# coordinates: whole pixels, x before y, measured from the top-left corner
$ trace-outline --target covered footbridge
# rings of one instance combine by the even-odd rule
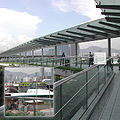
[[[45,117],[40,118],[38,116],[34,119],[45,120],[85,120],[89,119],[94,120],[100,119],[107,120],[116,120],[120,118],[120,114],[117,114],[120,109],[118,105],[119,95],[119,79],[120,74],[117,69],[117,66],[113,71],[110,66],[104,65],[93,65],[93,66],[85,69],[81,72],[76,73],[65,78],[59,81],[54,83],[54,92],[55,96],[54,100],[55,104],[55,115],[49,118]],[[60,45],[76,44],[75,45],[74,57],[69,57],[70,62],[70,66],[74,66],[78,67],[81,57],[78,56],[79,52],[78,47],[78,43],[102,40],[106,39],[108,42],[108,59],[111,58],[111,39],[114,38],[120,37],[120,0],[95,0],[97,4],[96,7],[101,8],[102,12],[101,13],[106,17],[93,21],[92,21],[79,25],[63,30],[34,39],[26,43],[17,46],[0,54],[1,62],[21,62],[26,64],[29,63],[36,63],[43,66],[43,63],[50,66],[57,66],[61,65],[60,63],[60,59],[64,60],[65,58],[58,57],[57,52],[59,44]],[[46,58],[43,53],[44,49],[50,47],[54,47],[54,55]],[[37,49],[41,49],[41,54],[36,60],[33,52]],[[31,56],[27,56],[27,51],[31,51]],[[103,95],[108,93],[107,100]],[[97,110],[101,107],[101,112],[97,113]],[[108,91],[110,85],[113,88]],[[12,118],[15,120],[18,118]],[[107,105],[107,101],[109,101]]]

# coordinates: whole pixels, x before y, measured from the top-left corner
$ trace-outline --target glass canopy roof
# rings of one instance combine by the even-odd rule
[[[20,45],[4,52],[0,54],[1,57],[6,56],[26,51],[29,51],[33,49],[37,49],[45,47],[54,46],[64,44],[68,44],[85,42],[99,40],[110,38],[120,37],[120,0],[95,0],[97,4],[96,7],[97,8],[101,8],[101,14],[105,15],[105,18],[100,19],[93,21],[88,22],[83,24],[72,27],[64,30],[58,31],[57,32],[36,38],[26,43]]]

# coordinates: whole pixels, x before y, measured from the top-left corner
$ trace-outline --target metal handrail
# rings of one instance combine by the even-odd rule
[[[94,66],[87,68],[79,72],[69,76],[58,81],[54,83],[54,88],[55,88],[60,85],[71,80],[72,79],[78,76],[79,76],[79,75],[91,70],[96,67],[100,65],[94,65]]]
[[[70,57],[60,57],[57,58],[55,57],[50,58],[52,59],[46,60],[45,59],[41,61],[39,62],[45,62],[54,61],[66,59],[77,58],[89,58],[87,57],[82,57],[78,56],[80,57],[72,56],[68,56]],[[33,60],[37,58],[27,58],[29,61],[29,59],[33,59]]]
[[[5,96],[5,98],[15,98],[22,99],[35,100],[44,100],[53,101],[53,98],[48,98],[36,97],[25,97],[13,96]]]
[[[94,75],[94,76],[87,81],[75,94],[62,106],[56,113],[55,115],[56,115],[69,103],[81,90],[94,78],[102,69],[103,68],[105,67],[103,65],[103,67],[102,66],[100,70],[99,68],[99,71],[95,74]]]
[[[56,87],[66,82],[67,82],[76,77],[79,76],[79,75],[91,70],[96,67],[101,65],[94,65],[91,67],[89,67],[79,72],[69,76],[58,81],[54,83],[54,87]],[[107,58],[106,61],[108,61],[113,58],[111,57],[109,58]],[[105,63],[104,68],[106,65]]]

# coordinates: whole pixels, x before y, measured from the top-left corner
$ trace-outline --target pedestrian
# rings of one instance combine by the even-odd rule
[[[64,66],[65,64],[65,53],[63,51],[62,56],[62,60],[61,61]]]
[[[89,68],[91,64],[92,66],[93,64],[94,58],[93,57],[93,53],[92,55],[90,51],[89,53]]]
[[[108,71],[110,67],[112,71],[113,69],[113,58],[108,58],[107,61],[107,65],[106,63],[107,67],[107,69]]]
[[[120,57],[118,57],[117,63],[118,61],[119,70],[120,72]]]
[[[65,57],[65,53],[63,51],[62,55],[63,59]]]

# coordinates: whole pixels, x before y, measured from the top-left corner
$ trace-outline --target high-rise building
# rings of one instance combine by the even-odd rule
[[[75,44],[71,44],[69,45],[70,49],[70,56],[75,56]]]
[[[41,67],[40,70],[40,75],[43,79],[44,77],[44,67]]]
[[[57,47],[57,54],[58,56],[62,56],[63,51],[65,53],[65,57],[71,56],[70,55],[70,49],[69,45],[61,45]]]
[[[42,55],[42,49],[37,49],[39,50],[34,50],[34,56],[38,56]]]

